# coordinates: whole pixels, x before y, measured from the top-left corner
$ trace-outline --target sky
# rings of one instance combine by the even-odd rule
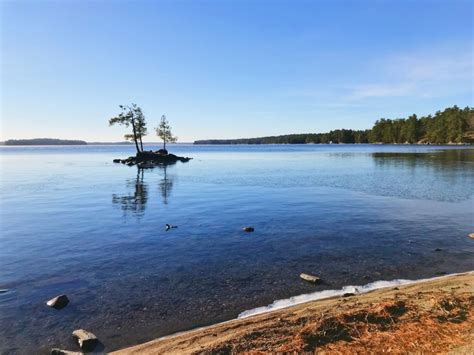
[[[43,137],[110,142],[123,140],[126,127],[108,127],[108,119],[119,112],[118,105],[135,103],[143,108],[151,134],[144,141],[159,141],[153,132],[162,114],[166,115],[180,142],[191,142],[197,139],[253,137],[294,133],[323,132],[338,128],[369,129],[377,119],[405,117],[413,113],[427,115],[450,106],[473,106],[473,35],[474,2],[469,0],[367,1],[236,0],[144,1],[79,1],[65,0],[48,1],[0,0],[1,60],[1,129],[0,140]]]

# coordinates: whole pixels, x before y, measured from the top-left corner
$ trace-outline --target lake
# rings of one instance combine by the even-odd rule
[[[1,182],[0,289],[9,289],[0,295],[0,353],[49,353],[52,347],[78,349],[70,337],[73,330],[83,328],[94,332],[109,351],[172,333],[234,318],[243,311],[299,294],[351,285],[362,285],[378,280],[417,279],[474,269],[474,241],[466,236],[474,231],[474,149],[463,147],[372,145],[326,145],[200,146],[178,144],[169,147],[170,152],[195,158],[189,162],[144,170],[112,163],[112,159],[134,155],[133,146],[0,147]],[[72,300],[67,307],[59,311],[47,307],[44,302],[64,292]],[[320,285],[307,284],[298,277],[301,272],[319,275],[323,281]],[[255,227],[254,233],[242,232],[244,226]],[[178,226],[166,232],[166,223]],[[159,146],[145,146],[154,150]]]

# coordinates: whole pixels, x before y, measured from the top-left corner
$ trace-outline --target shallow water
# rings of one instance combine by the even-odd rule
[[[5,353],[46,353],[53,346],[76,349],[69,336],[74,329],[84,328],[96,333],[108,351],[178,331],[229,319],[248,309],[269,304],[275,300],[310,292],[382,280],[423,278],[474,269],[474,242],[466,236],[474,231],[474,150],[469,148],[421,146],[321,145],[287,146],[208,146],[174,145],[171,150],[177,154],[195,157],[190,162],[144,171],[111,162],[115,158],[123,158],[133,154],[132,146],[35,147],[1,147],[1,182],[0,288],[10,290],[0,295],[0,352]],[[65,309],[58,311],[46,307],[44,301],[65,292],[72,301]],[[316,286],[305,283],[298,278],[300,272],[319,274],[325,283]],[[244,233],[241,228],[248,225],[255,227],[255,233]],[[166,223],[179,226],[167,232],[163,229]]]

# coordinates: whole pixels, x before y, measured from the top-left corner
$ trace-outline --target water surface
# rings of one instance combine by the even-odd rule
[[[399,278],[414,279],[474,269],[474,242],[466,236],[474,231],[474,149],[452,147],[346,145],[260,146],[207,146],[175,145],[170,149],[177,154],[195,157],[192,161],[143,171],[111,162],[134,154],[132,146],[1,147],[1,184],[0,287],[10,291],[0,295],[0,352],[5,353],[47,353],[51,347],[76,348],[69,336],[74,329],[83,328],[94,332],[102,341],[107,351],[149,340],[170,333],[233,318],[244,310],[268,304],[275,300],[313,291]],[[65,309],[58,311],[45,307],[44,301],[65,292],[72,301]],[[316,286],[305,283],[298,278],[300,272],[319,274],[325,283]],[[241,228],[248,225],[255,227],[255,233],[244,233]],[[177,229],[165,232],[165,223],[177,225]]]

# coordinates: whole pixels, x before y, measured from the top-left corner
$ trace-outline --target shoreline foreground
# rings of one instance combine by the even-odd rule
[[[425,280],[395,287],[391,286],[359,294],[347,293],[341,296],[311,301],[245,318],[237,319],[161,338],[139,345],[123,349],[112,353],[116,355],[130,354],[197,353],[215,353],[310,352],[318,351],[336,353],[387,352],[401,353],[410,352],[461,353],[474,353],[474,271]]]

